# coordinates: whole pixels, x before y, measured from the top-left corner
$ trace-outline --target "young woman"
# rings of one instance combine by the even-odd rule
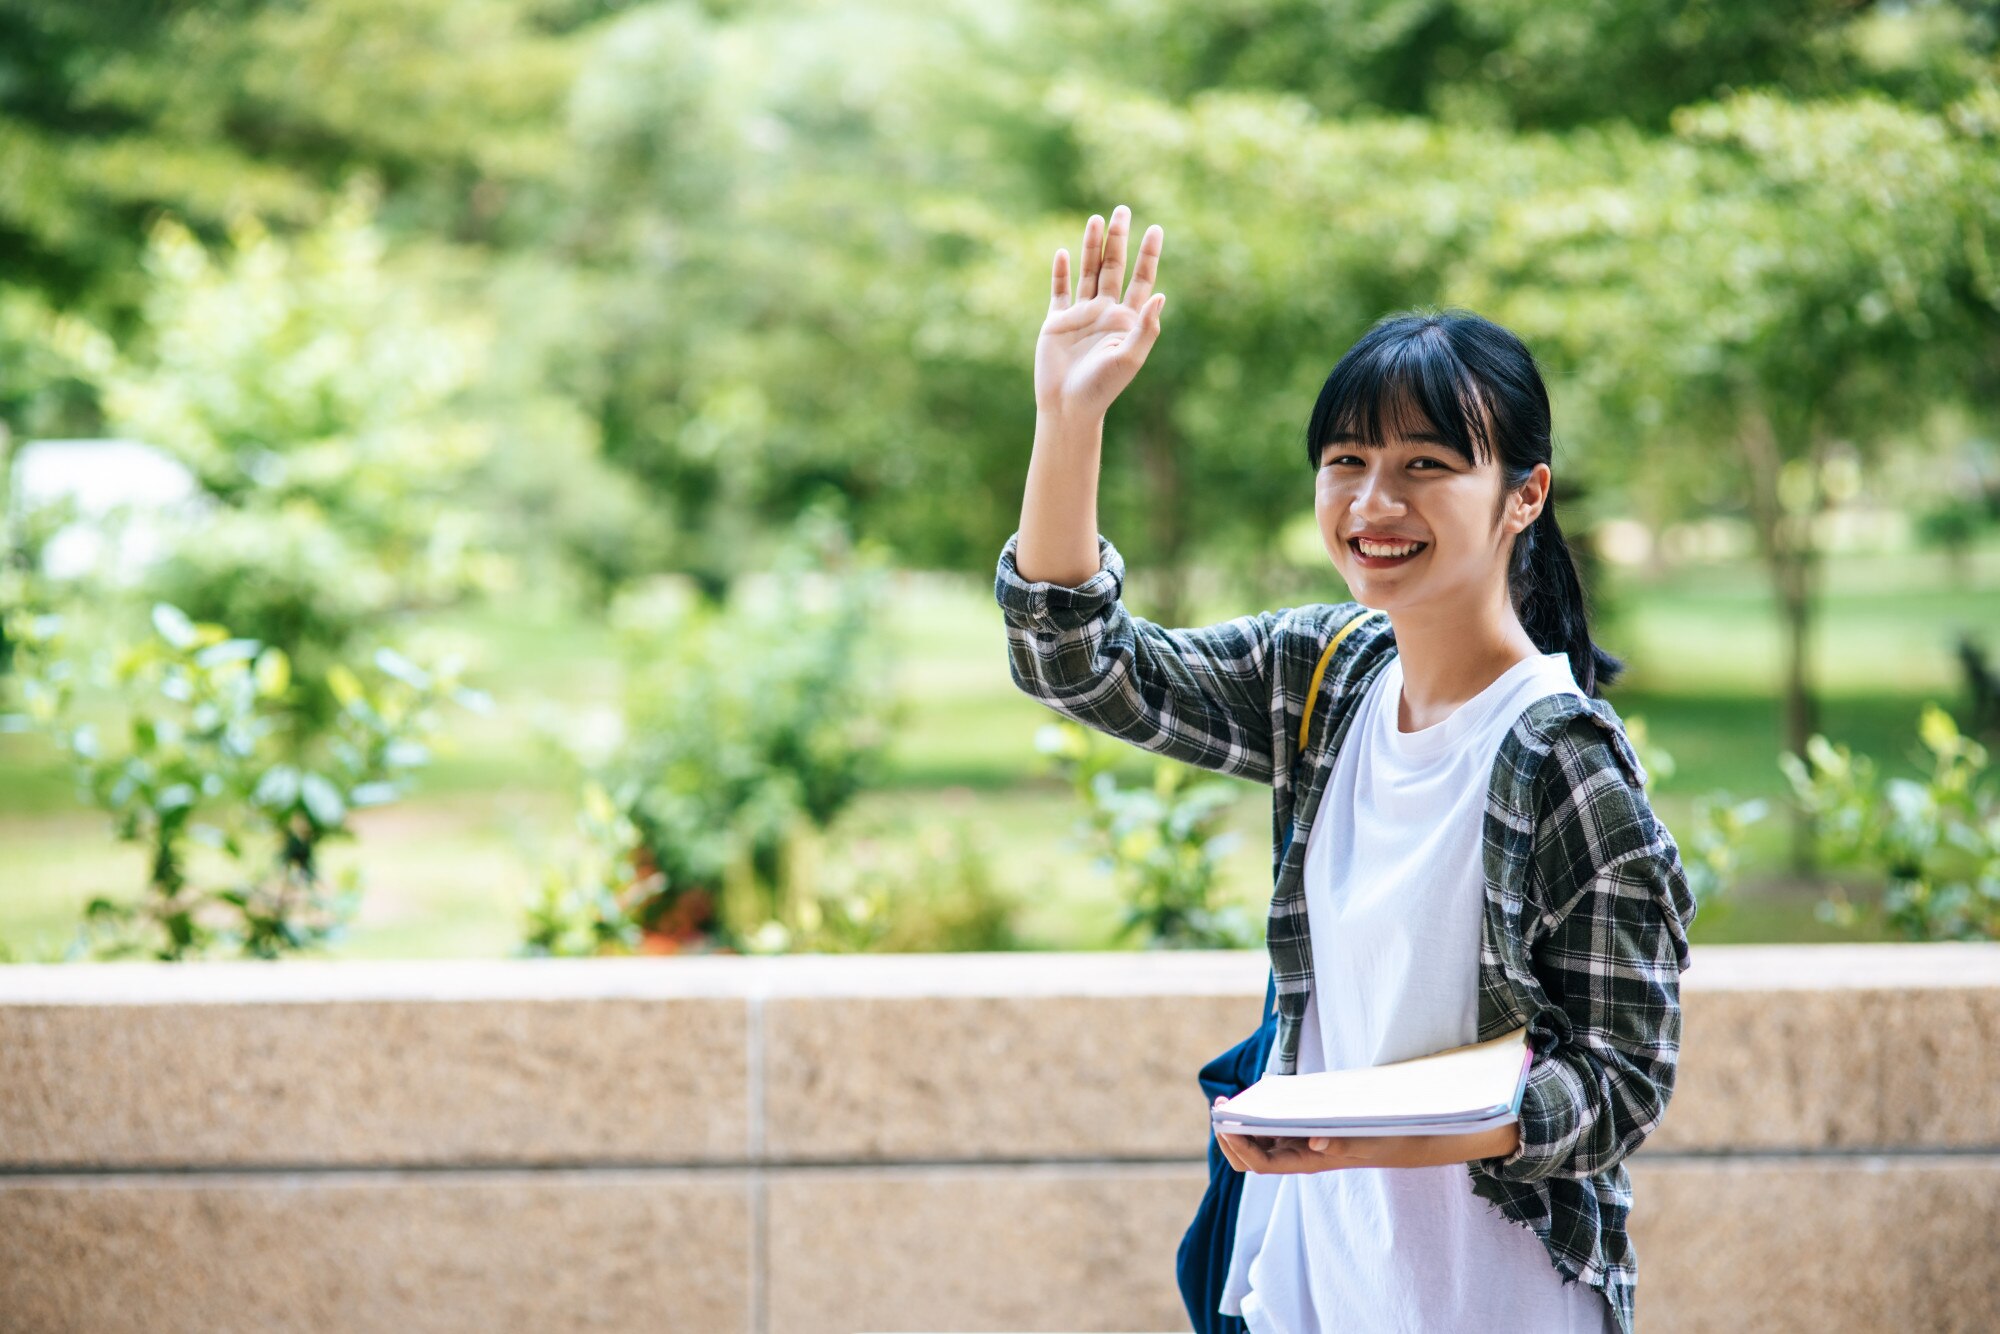
[[[1582,592],[1553,510],[1549,397],[1529,350],[1511,333],[1469,312],[1413,313],[1379,321],[1332,369],[1310,416],[1306,443],[1322,540],[1355,599],[1262,612],[1200,629],[1165,629],[1123,608],[1123,558],[1095,526],[1103,417],[1159,337],[1164,296],[1153,291],[1164,233],[1149,227],[1122,297],[1130,212],[1087,221],[1074,291],[1066,252],[1058,249],[1033,374],[1039,416],[1019,531],[1004,544],[995,578],[1016,684],[1061,713],[1160,754],[1273,785],[1274,889],[1268,932],[1276,1026],[1263,1069],[1277,1074],[1377,1065],[1527,1029],[1533,1056],[1518,1123],[1476,1135],[1330,1138],[1216,1137],[1229,1169],[1246,1174],[1226,1254],[1208,1258],[1219,1284],[1184,1286],[1197,1327],[1279,1334],[1385,1331],[1632,1331],[1636,1257],[1625,1227],[1633,1199],[1624,1160],[1659,1124],[1671,1094],[1681,1036],[1678,985],[1695,908],[1674,840],[1652,815],[1640,761],[1601,691],[1622,665],[1591,642]]]

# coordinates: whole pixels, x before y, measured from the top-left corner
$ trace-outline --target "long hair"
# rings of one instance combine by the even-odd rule
[[[1338,361],[1323,385],[1307,426],[1306,450],[1310,468],[1319,470],[1322,443],[1335,433],[1351,433],[1368,446],[1381,447],[1385,413],[1400,431],[1435,431],[1473,468],[1497,452],[1502,479],[1501,502],[1527,480],[1536,464],[1552,462],[1552,420],[1549,395],[1532,353],[1516,334],[1470,311],[1448,306],[1380,318]],[[1587,601],[1556,514],[1554,474],[1536,521],[1514,536],[1507,573],[1510,599],[1524,630],[1543,653],[1567,653],[1575,681],[1586,695],[1597,696],[1624,671],[1624,663],[1591,641]]]

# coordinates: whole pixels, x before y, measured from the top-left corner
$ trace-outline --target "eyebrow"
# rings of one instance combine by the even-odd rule
[[[1402,434],[1401,439],[1409,442],[1439,445],[1446,445],[1450,443],[1440,435],[1427,431]],[[1329,446],[1340,444],[1358,443],[1362,439],[1358,434],[1350,432],[1341,432],[1328,437],[1321,446],[1322,451]]]

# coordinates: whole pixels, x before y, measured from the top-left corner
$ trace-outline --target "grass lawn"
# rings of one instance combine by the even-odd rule
[[[619,675],[607,629],[555,606],[517,605],[463,610],[434,629],[470,650],[499,706],[491,716],[466,718],[415,798],[358,820],[359,840],[331,852],[331,866],[359,865],[368,887],[359,920],[335,953],[344,957],[493,957],[509,953],[519,936],[520,903],[543,863],[567,844],[575,774],[549,736],[615,700]],[[941,821],[968,824],[998,860],[996,878],[1020,898],[1025,935],[1050,948],[1110,948],[1119,907],[1113,885],[1067,837],[1078,811],[1066,789],[1043,775],[1032,734],[1054,715],[1016,691],[1008,678],[1001,624],[986,580],[909,576],[894,604],[899,688],[911,704],[910,722],[892,747],[889,785],[857,805],[855,818],[910,829]],[[1654,742],[1673,754],[1677,771],[1655,787],[1655,805],[1670,828],[1687,818],[1694,794],[1720,787],[1740,796],[1779,796],[1778,629],[1761,570],[1748,565],[1684,567],[1666,578],[1611,587],[1622,614],[1604,639],[1629,662],[1628,676],[1609,695],[1623,717],[1644,717]],[[1952,645],[1956,629],[2000,625],[2000,543],[1990,543],[1975,559],[1966,585],[1952,587],[1941,559],[1928,555],[1832,559],[1816,639],[1824,731],[1896,772],[1914,773],[1915,720],[1924,699],[1965,711]],[[143,867],[137,851],[112,843],[105,820],[77,803],[68,775],[44,741],[0,735],[0,941],[32,959],[61,945],[90,895],[134,893]],[[1746,883],[1731,901],[1706,906],[1693,927],[1697,942],[1877,939],[1865,929],[1846,933],[1814,920],[1811,894],[1776,887],[1785,829],[1772,819],[1755,835]],[[1260,912],[1269,895],[1269,811],[1262,789],[1245,783],[1231,823],[1243,836],[1226,864],[1225,895]],[[1144,777],[1151,759],[1131,750],[1130,777]],[[1201,619],[1219,620],[1244,608],[1213,607]]]

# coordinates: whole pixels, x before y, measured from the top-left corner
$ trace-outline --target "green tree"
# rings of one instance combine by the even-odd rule
[[[113,430],[164,449],[189,468],[212,505],[179,533],[166,557],[147,576],[147,593],[288,653],[301,678],[307,709],[329,717],[335,705],[325,674],[364,634],[379,633],[393,616],[501,584],[507,574],[488,533],[457,493],[489,445],[484,422],[462,410],[464,393],[479,374],[489,335],[477,323],[427,310],[386,268],[370,190],[357,184],[325,224],[291,243],[246,216],[236,223],[228,249],[217,257],[171,218],[155,225],[145,259],[151,279],[143,336],[120,346],[78,318],[65,323],[58,339],[97,385]]]
[[[1093,78],[1154,90],[1174,104],[1211,90],[1260,90],[1297,96],[1324,117],[1394,115],[1518,130],[1564,130],[1596,122],[1616,122],[1664,133],[1675,109],[1753,87],[1802,100],[1867,88],[1934,110],[1981,80],[2000,32],[1989,6],[1965,3],[1853,4],[1838,0],[1780,0],[1758,5],[1660,4],[1652,0],[1602,0],[1583,6],[1536,0],[1245,0],[1225,6],[1182,0],[1150,0],[1105,7],[1036,2],[1022,30],[1043,48],[1067,51]]]
[[[1836,457],[1850,451],[1873,463],[1920,436],[1927,417],[1943,408],[1990,427],[2000,343],[2000,280],[1990,227],[2000,208],[2000,91],[1990,86],[1931,115],[1871,95],[1803,105],[1756,93],[1681,111],[1671,141],[1616,139],[1611,171],[1553,170],[1499,216],[1498,227],[1465,272],[1472,298],[1551,347],[1586,406],[1586,429],[1612,442],[1621,477],[1661,506],[1747,511],[1775,592],[1784,634],[1784,742],[1798,753],[1817,726],[1810,645],[1820,578],[1820,526]],[[1802,866],[1810,845],[1799,823],[1793,849]]]
[[[137,264],[152,216],[167,210],[212,241],[246,210],[280,225],[310,225],[333,205],[346,178],[365,170],[385,180],[401,227],[464,240],[500,240],[522,234],[547,204],[540,187],[560,157],[553,115],[572,78],[577,32],[599,16],[603,6],[530,0],[327,0],[304,6],[275,0],[99,0],[82,5],[0,0],[0,254],[0,273],[66,309],[83,309],[119,333],[145,298]]]

